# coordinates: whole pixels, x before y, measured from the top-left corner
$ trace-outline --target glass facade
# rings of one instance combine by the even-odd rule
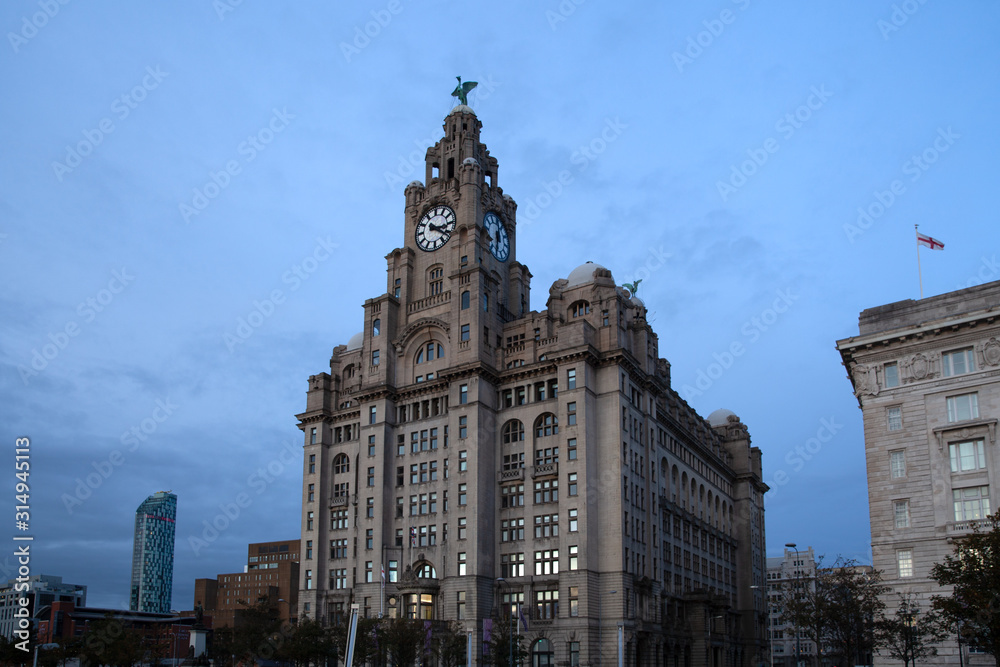
[[[171,608],[177,496],[168,492],[157,492],[146,499],[136,510],[130,595],[130,611],[169,613]]]

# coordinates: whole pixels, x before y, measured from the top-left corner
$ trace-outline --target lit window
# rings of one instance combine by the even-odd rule
[[[959,443],[954,443],[949,445],[951,468],[951,472],[965,472],[975,470],[985,469],[986,465],[985,458],[985,449],[983,440],[972,441]]]
[[[988,486],[980,486],[953,490],[955,521],[963,521],[983,519],[990,514],[990,506],[988,492]]]
[[[524,568],[525,560],[524,553],[501,554],[501,574],[504,578],[519,577],[524,576]]]
[[[911,549],[897,550],[897,556],[898,576],[901,578],[913,577],[913,558]]]
[[[899,386],[899,379],[898,366],[896,362],[884,364],[884,382],[886,388],[891,388]]]
[[[887,418],[887,427],[889,431],[894,431],[901,430],[902,428],[901,407],[897,406],[892,407],[888,407],[886,412]]]
[[[574,571],[578,569],[578,546],[576,545],[569,546],[569,551],[568,568],[570,571]]]
[[[978,396],[975,392],[946,398],[947,402],[948,421],[953,422],[979,418],[978,401]]]
[[[973,351],[972,347],[964,349],[948,352],[942,354],[942,374],[946,377],[968,373],[975,370]]]
[[[465,576],[467,573],[467,556],[466,552],[458,552],[458,576]]]
[[[895,528],[899,529],[910,527],[909,505],[908,500],[899,500],[893,502]]]
[[[895,451],[890,453],[890,458],[891,478],[901,478],[906,476],[906,470],[905,451]]]
[[[534,552],[534,561],[535,565],[534,572],[536,576],[553,575],[559,573],[559,561],[558,563],[559,554],[558,549],[552,549],[550,550],[542,550]]]

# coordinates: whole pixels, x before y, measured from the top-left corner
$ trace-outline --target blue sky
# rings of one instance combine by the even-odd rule
[[[36,536],[33,570],[90,586],[90,605],[127,606],[133,511],[149,493],[170,489],[179,496],[173,607],[192,607],[193,579],[241,569],[248,542],[298,537],[301,436],[293,415],[303,410],[307,376],[325,369],[332,349],[361,328],[363,301],[385,291],[384,254],[403,244],[403,186],[422,177],[424,149],[440,137],[456,75],[481,82],[469,99],[483,125],[483,139],[499,162],[498,184],[519,203],[518,257],[534,274],[532,308],[543,309],[549,285],[589,259],[611,269],[619,283],[637,279],[677,388],[703,416],[722,406],[739,414],[764,454],[769,554],[790,540],[829,556],[868,558],[870,543],[861,416],[833,343],[857,332],[857,315],[867,307],[919,296],[913,225],[946,243],[944,252],[922,252],[925,296],[1000,278],[994,195],[999,173],[1000,7],[994,2],[763,3],[752,0],[682,3],[516,2],[487,5],[391,0],[336,6],[315,2],[98,3],[12,0],[0,6],[0,75],[6,95],[0,110],[0,422],[7,447],[21,434],[32,437],[31,532]],[[191,542],[242,493],[251,500],[225,530],[201,546]],[[76,488],[92,473],[102,476],[96,488]],[[0,580],[11,573],[11,558],[0,556]],[[241,337],[240,320],[259,322]]]

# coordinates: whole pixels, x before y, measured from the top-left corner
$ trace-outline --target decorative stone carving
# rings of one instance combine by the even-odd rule
[[[903,359],[904,379],[908,381],[916,381],[925,379],[931,375],[931,364],[926,355],[919,353]]]
[[[867,395],[876,396],[879,392],[879,387],[877,377],[876,367],[856,364],[852,370],[854,381],[856,396]]]
[[[1000,365],[1000,341],[993,337],[980,347],[980,355],[983,366],[996,366]]]

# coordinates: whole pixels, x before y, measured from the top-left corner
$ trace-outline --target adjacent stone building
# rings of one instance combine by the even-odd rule
[[[262,543],[253,543],[248,546],[247,562],[242,572],[219,574],[216,579],[205,578],[195,579],[194,605],[213,617],[214,628],[235,626],[241,611],[256,604],[264,604],[275,610],[282,622],[295,622],[297,609],[299,578],[300,540],[288,540]]]
[[[996,509],[1000,462],[996,441],[1000,401],[1000,281],[916,301],[908,300],[864,310],[859,317],[859,335],[836,343],[863,413],[874,567],[882,571],[892,592],[885,601],[894,608],[898,593],[911,592],[919,596],[921,608],[927,608],[930,595],[941,592],[929,577],[931,567],[953,551],[951,539],[968,534],[974,525]],[[975,664],[978,656],[958,655],[955,642],[943,646],[936,664]],[[883,658],[876,657],[876,664],[890,664]]]
[[[16,614],[23,609],[19,601],[22,597],[28,599],[27,618],[35,620],[42,609],[56,602],[72,602],[79,607],[86,606],[87,586],[64,583],[61,576],[41,575],[28,576],[27,581],[21,583],[23,590],[16,588],[18,583],[13,578],[0,588],[0,636],[10,640],[15,639],[14,630],[21,626]]]
[[[816,646],[808,637],[806,633],[797,628],[785,618],[785,602],[788,596],[805,596],[816,591],[816,562],[813,547],[801,550],[785,548],[782,557],[767,557],[767,588],[770,624],[769,622],[772,657],[772,666],[793,667],[799,662],[803,661],[808,665],[815,664],[817,651]]]
[[[610,270],[592,262],[582,263],[548,288],[544,310],[531,310],[529,269],[517,261],[517,203],[499,187],[498,163],[480,140],[481,123],[470,107],[461,104],[444,119],[444,137],[426,152],[425,179],[406,186],[402,246],[388,253],[385,290],[365,302],[361,332],[333,350],[328,370],[309,377],[306,411],[296,417],[305,435],[299,616],[338,622],[354,602],[365,615],[405,616],[433,621],[457,619],[473,634],[477,665],[488,619],[524,613],[527,629],[521,629],[535,665],[598,665],[616,660],[616,634],[621,631],[625,664],[664,667],[758,665],[766,654],[765,557],[761,454],[738,417],[723,409],[704,420],[671,387],[670,371],[640,299],[615,282]]]

